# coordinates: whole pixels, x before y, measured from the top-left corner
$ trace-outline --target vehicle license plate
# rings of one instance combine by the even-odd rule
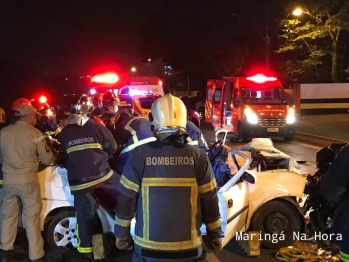
[[[279,132],[279,129],[277,128],[267,128],[267,132]]]

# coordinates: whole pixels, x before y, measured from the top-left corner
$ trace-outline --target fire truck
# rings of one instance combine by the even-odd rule
[[[205,121],[211,123],[215,130],[222,130],[234,134],[238,142],[247,142],[254,137],[282,137],[286,141],[292,141],[294,136],[295,128],[295,113],[294,108],[290,105],[282,85],[280,81],[275,77],[262,74],[257,74],[246,77],[223,77],[223,79],[208,79],[207,84],[205,107]]]

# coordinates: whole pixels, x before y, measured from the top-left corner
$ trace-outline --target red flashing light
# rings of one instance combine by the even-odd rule
[[[113,84],[119,81],[119,77],[114,73],[108,73],[106,74],[95,75],[93,78],[92,76],[91,81],[97,83]]]
[[[249,77],[245,78],[248,80],[258,83],[264,83],[268,81],[275,81],[278,79],[274,77],[268,77],[262,74],[256,74],[256,75]]]
[[[162,86],[162,81],[160,79],[158,82],[158,85]]]
[[[38,99],[40,103],[44,103],[43,104],[47,102],[47,100],[46,96],[43,95],[38,98],[40,99]]]

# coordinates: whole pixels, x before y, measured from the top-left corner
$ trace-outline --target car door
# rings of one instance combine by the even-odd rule
[[[249,202],[248,195],[248,186],[247,182],[242,182],[241,177],[245,171],[248,167],[252,160],[246,156],[241,153],[242,152],[233,151],[229,153],[233,154],[237,154],[244,157],[246,161],[240,169],[232,177],[224,186],[220,188],[218,193],[219,201],[219,205],[221,216],[221,222],[222,228],[224,235],[222,242],[224,247],[229,241],[235,237],[237,232],[243,229],[245,224],[248,213],[248,206]]]

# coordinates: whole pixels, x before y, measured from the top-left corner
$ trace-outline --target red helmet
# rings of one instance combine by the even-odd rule
[[[17,111],[20,106],[23,105],[31,105],[31,101],[25,98],[17,98],[19,99],[15,99],[12,103],[11,108],[12,111]]]

